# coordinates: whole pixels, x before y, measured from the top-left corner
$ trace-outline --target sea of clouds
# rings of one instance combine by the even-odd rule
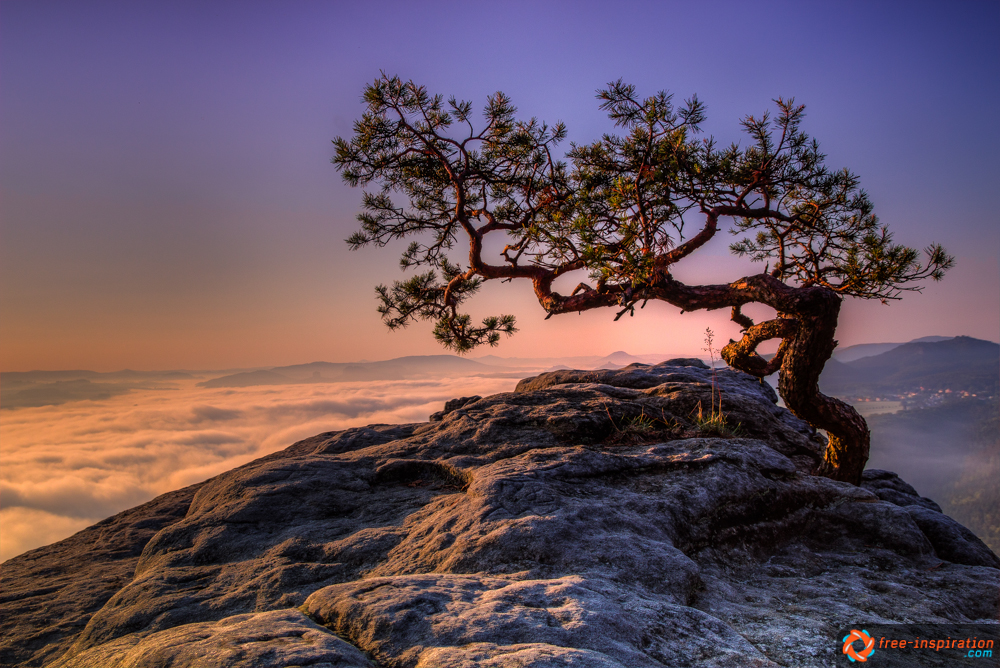
[[[212,389],[196,387],[198,378],[172,383],[169,388],[136,390],[104,400],[68,402],[60,405],[0,410],[0,561],[66,537],[102,519],[168,492],[206,479],[319,433],[375,423],[424,422],[450,398],[511,391],[518,379],[478,377],[343,383],[328,383]]]

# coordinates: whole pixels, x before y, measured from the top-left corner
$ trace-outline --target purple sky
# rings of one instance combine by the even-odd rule
[[[892,306],[852,302],[842,317],[841,344],[904,340],[934,334],[1000,338],[1000,224],[991,202],[1000,181],[997,130],[1000,6],[997,2],[663,2],[607,3],[114,2],[1,0],[0,22],[0,369],[215,368],[441,353],[425,326],[388,334],[375,311],[373,285],[400,277],[395,249],[348,251],[343,241],[353,230],[361,193],[344,186],[330,161],[332,137],[350,134],[362,88],[383,70],[480,105],[495,89],[509,93],[524,115],[568,122],[571,140],[589,142],[611,127],[594,100],[594,90],[621,76],[647,94],[666,88],[682,99],[695,93],[709,106],[706,130],[725,142],[739,139],[738,118],[768,109],[774,96],[794,97],[809,106],[805,129],[820,140],[830,165],[855,170],[899,242],[920,247],[938,240],[959,258],[945,281]],[[612,324],[612,311],[543,320],[527,285],[487,288],[472,314],[514,310],[523,331],[491,352],[509,356],[697,351],[706,325],[724,340],[737,331],[722,313],[681,315],[669,307],[650,307],[632,320]],[[738,278],[747,268],[728,259],[728,237],[717,239],[686,278],[716,282]]]

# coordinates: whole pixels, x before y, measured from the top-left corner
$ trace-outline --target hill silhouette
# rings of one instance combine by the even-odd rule
[[[825,393],[837,396],[869,396],[879,394],[899,394],[918,391],[929,392],[946,391],[996,395],[1000,389],[1000,344],[963,336],[943,341],[906,343],[877,355],[862,358],[845,363],[832,359],[828,361],[819,383]]]
[[[347,382],[412,379],[436,375],[479,374],[507,371],[489,365],[452,355],[431,355],[427,356],[409,356],[374,362],[342,363],[316,362],[227,375],[199,383],[197,386],[211,388],[322,382]]]
[[[140,389],[165,388],[175,381],[191,378],[191,374],[183,371],[135,371],[127,369],[115,372],[97,372],[85,370],[9,372],[0,373],[0,409],[11,409],[59,405],[71,402],[88,400],[99,401]]]
[[[874,343],[858,344],[842,348],[837,348],[833,355],[833,359],[845,363],[853,361],[861,358],[875,356],[903,345],[908,342],[889,342],[887,343]],[[934,336],[925,336],[911,341],[908,343],[924,343],[937,342],[949,340],[954,337]]]

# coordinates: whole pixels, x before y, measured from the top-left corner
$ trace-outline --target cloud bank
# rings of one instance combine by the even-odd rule
[[[518,379],[467,377],[414,380],[271,386],[215,389],[196,387],[197,378],[176,383],[169,389],[139,390],[99,400],[76,401],[56,406],[18,408],[0,411],[0,561],[61,539],[99,520],[168,492],[206,479],[318,433],[374,423],[423,422],[447,400],[459,396],[511,391]]]

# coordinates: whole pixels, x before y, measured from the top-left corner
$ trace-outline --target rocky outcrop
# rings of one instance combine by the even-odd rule
[[[431,421],[441,421],[444,417],[446,415],[470,403],[480,400],[482,397],[478,395],[456,398],[446,402],[442,411],[439,411],[432,414],[429,419]]]
[[[2,665],[40,666],[361,666],[401,668],[507,667],[820,666],[832,661],[838,628],[858,622],[968,622],[997,618],[999,559],[975,537],[889,471],[869,471],[861,488],[808,474],[822,458],[823,438],[776,404],[773,390],[749,376],[726,370],[714,373],[727,420],[710,422],[713,372],[689,360],[592,372],[556,371],[523,381],[516,392],[454,402],[432,423],[376,426],[325,434],[107,520],[63,541],[3,563]]]

